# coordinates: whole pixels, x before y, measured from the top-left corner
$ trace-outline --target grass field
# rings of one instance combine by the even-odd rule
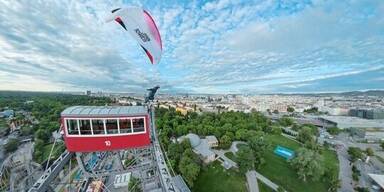
[[[206,167],[203,167],[197,179],[194,183],[194,187],[192,189],[193,192],[246,192],[247,190],[246,185],[246,181],[245,176],[236,171],[232,170],[226,170],[221,166],[219,162],[215,161],[215,162],[211,164]]]
[[[274,192],[274,190],[269,187],[259,180],[258,181],[259,191],[262,192]]]
[[[234,154],[231,152],[226,152],[224,155],[228,158],[236,162],[236,158]]]
[[[271,142],[272,146],[266,153],[264,157],[266,162],[258,171],[265,176],[288,191],[300,192],[304,192],[310,189],[314,192],[318,192],[327,191],[328,184],[320,180],[315,182],[311,181],[304,182],[299,179],[296,173],[287,161],[283,158],[277,156],[273,153],[273,149],[278,145],[284,146],[294,150],[297,150],[300,146],[300,144],[294,141],[284,137],[280,135],[268,135],[267,138]],[[324,150],[323,155],[323,162],[327,168],[333,166],[338,167],[338,161],[335,152],[328,150]]]

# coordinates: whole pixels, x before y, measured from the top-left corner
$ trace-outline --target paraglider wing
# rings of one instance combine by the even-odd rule
[[[148,57],[152,64],[157,64],[160,60],[162,52],[162,43],[160,34],[158,29],[153,19],[149,13],[141,8],[137,7],[129,7],[125,8],[118,8],[111,11],[111,15],[107,17],[106,22],[115,21],[137,41]]]

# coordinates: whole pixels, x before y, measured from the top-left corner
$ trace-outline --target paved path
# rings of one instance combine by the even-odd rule
[[[265,184],[274,190],[275,190],[276,192],[279,187],[278,185],[274,183],[270,180],[259,173],[253,170],[252,170],[256,176],[257,180],[258,179]]]
[[[259,192],[258,184],[256,175],[256,171],[252,170],[254,171],[248,171],[246,174],[247,181],[248,185],[249,192]]]
[[[358,147],[364,150],[369,147],[373,149],[376,155],[379,149],[379,145],[378,144],[374,144],[358,143],[353,140],[352,139],[347,133],[341,133],[338,135],[334,137],[336,138],[332,139],[327,139],[328,142],[337,144],[336,150],[339,162],[339,178],[341,181],[341,186],[338,191],[341,192],[345,192],[354,191],[353,186],[352,171],[351,169],[352,167],[349,160],[349,156],[347,151],[348,147]],[[366,181],[370,179],[365,175],[368,173],[362,173],[363,177],[359,180],[363,180],[359,183],[365,185]],[[358,166],[360,167],[362,171],[369,170],[370,168],[365,167],[365,165]],[[374,166],[381,167],[380,165],[376,164]],[[376,163],[378,162],[373,161]]]
[[[248,144],[246,142],[240,141],[233,141],[229,150],[233,153],[236,154],[239,149],[238,149],[237,145],[240,144]]]
[[[337,149],[337,154],[339,162],[339,178],[341,181],[341,186],[339,190],[337,191],[343,192],[347,192],[354,191],[352,184],[352,172],[350,163],[348,159],[348,155],[347,151],[345,147],[339,147],[341,148]]]
[[[225,156],[225,152],[227,151],[221,150],[214,150],[212,151],[226,162],[233,167],[237,168],[237,166],[238,168],[237,163]]]

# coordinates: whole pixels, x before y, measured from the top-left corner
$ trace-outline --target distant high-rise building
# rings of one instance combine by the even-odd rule
[[[86,93],[87,96],[90,96],[91,95],[91,91],[89,90],[87,90]]]
[[[351,116],[363,118],[368,119],[384,119],[384,110],[382,109],[360,109],[356,108],[354,109],[350,109],[349,115]]]

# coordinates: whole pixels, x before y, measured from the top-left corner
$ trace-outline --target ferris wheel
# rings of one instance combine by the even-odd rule
[[[175,186],[171,173],[167,166],[167,157],[163,155],[162,148],[157,138],[154,117],[154,110],[151,103],[156,90],[149,89],[149,93],[146,100],[148,101],[146,106],[73,106],[65,109],[61,114],[61,132],[67,151],[62,154],[46,171],[29,191],[50,191],[49,183],[52,181],[51,177],[67,167],[69,174],[73,169],[72,180],[68,179],[65,189],[68,191],[87,191],[90,185],[95,188],[99,188],[103,191],[127,191],[129,180],[136,180],[135,185],[139,185],[143,191],[183,191]],[[72,161],[77,161],[77,166],[72,166]]]

